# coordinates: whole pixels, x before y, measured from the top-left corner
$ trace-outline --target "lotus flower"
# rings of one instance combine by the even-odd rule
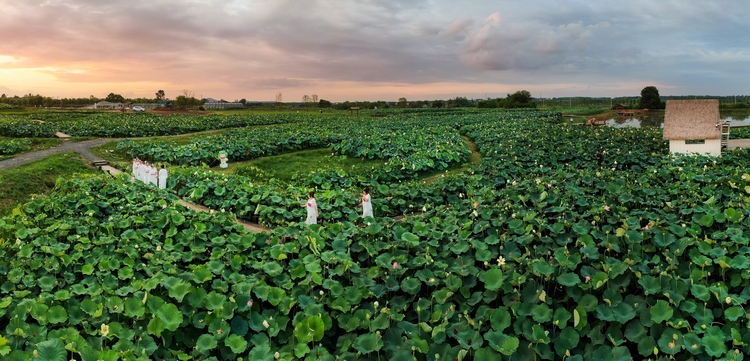
[[[392,268],[394,269],[394,270],[398,268],[399,265],[398,262],[393,262]]]
[[[588,274],[587,276],[585,276],[586,283],[587,282],[589,282],[591,278]]]
[[[251,306],[252,308],[253,302],[252,300],[248,300],[247,302],[247,306],[250,308]]]
[[[607,211],[610,211],[610,207],[606,205],[605,205],[604,209]]]
[[[109,326],[105,324],[102,324],[101,326],[101,330],[102,334],[104,337],[108,336],[109,332]]]

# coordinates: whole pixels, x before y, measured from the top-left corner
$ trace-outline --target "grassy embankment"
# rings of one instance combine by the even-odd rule
[[[18,167],[0,170],[0,216],[8,215],[20,203],[24,203],[32,199],[32,195],[36,195],[49,193],[54,187],[58,177],[70,177],[77,173],[98,173],[99,171],[95,168],[88,167],[78,153],[61,153],[33,162],[22,165]]]

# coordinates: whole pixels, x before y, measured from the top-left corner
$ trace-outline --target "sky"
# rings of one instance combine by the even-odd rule
[[[129,97],[151,97],[162,88],[169,99],[183,94],[220,99],[270,101],[280,92],[284,102],[301,101],[305,94],[332,101],[357,100],[434,100],[461,96],[469,98],[501,97],[521,89],[530,91],[534,97],[592,96],[597,97],[636,96],[644,86],[656,86],[662,95],[750,95],[750,3],[745,0],[585,0],[469,1],[313,0],[0,0],[0,92],[8,95],[39,94],[56,97],[104,97],[111,92]]]

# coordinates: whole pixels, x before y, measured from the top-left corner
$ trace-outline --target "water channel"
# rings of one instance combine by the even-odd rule
[[[664,111],[652,111],[647,115],[628,117],[624,117],[620,116],[608,119],[605,125],[619,128],[628,127],[646,127],[648,126],[663,127],[664,119]],[[730,121],[732,126],[741,125],[750,125],[750,111],[744,110],[739,111],[735,110],[729,111],[721,111],[720,114],[721,120]]]

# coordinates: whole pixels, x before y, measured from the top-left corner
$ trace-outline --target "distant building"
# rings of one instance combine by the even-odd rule
[[[207,100],[212,98],[206,98],[206,102],[203,105],[205,109],[239,109],[244,108],[244,104],[243,103],[235,102],[231,103],[227,102],[210,102]]]
[[[721,155],[722,139],[722,124],[719,111],[719,102],[716,98],[707,100],[667,100],[666,103],[663,139],[668,140],[670,144],[670,153],[690,154],[696,153],[717,156]]]
[[[123,103],[116,103],[104,101],[96,103],[95,102],[94,109],[120,109],[124,106]]]

